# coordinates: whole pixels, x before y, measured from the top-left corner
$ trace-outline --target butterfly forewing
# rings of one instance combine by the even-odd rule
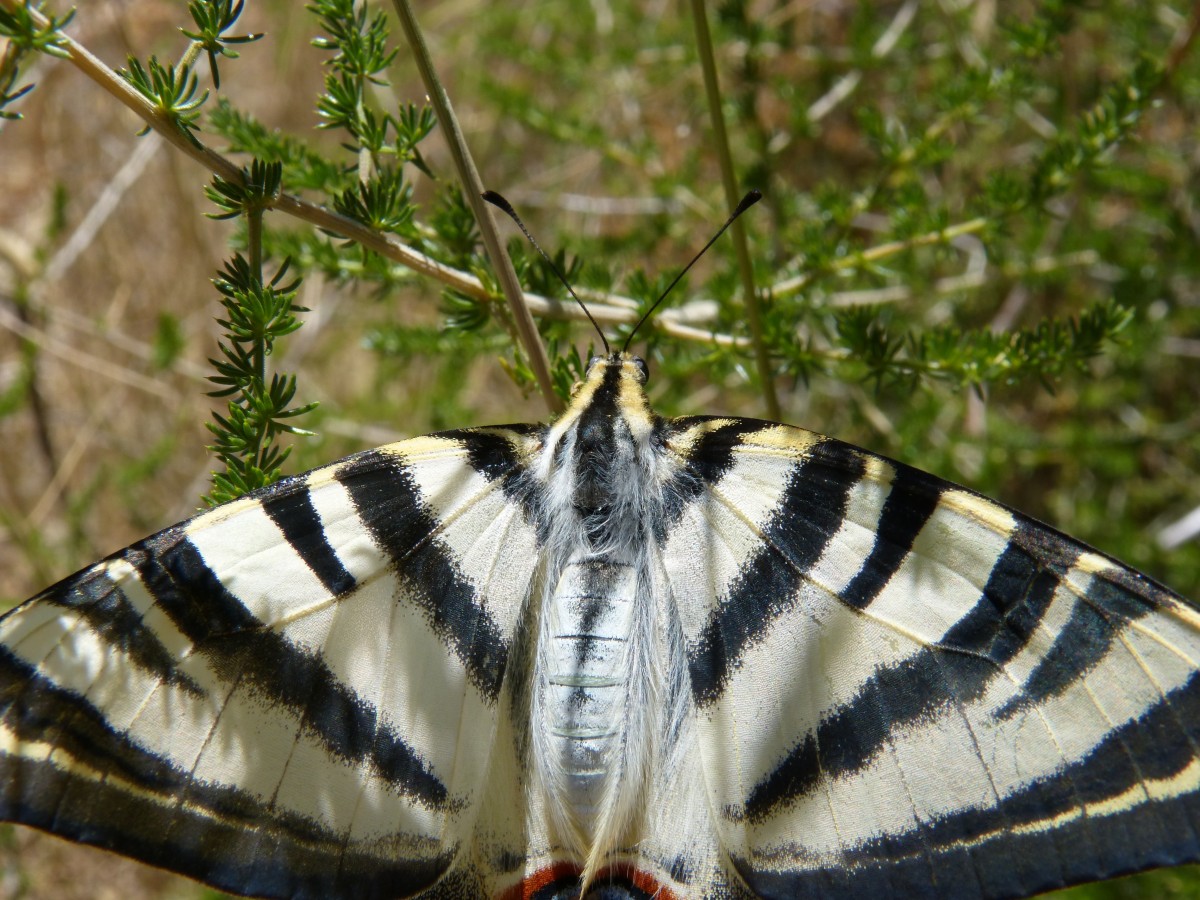
[[[687,634],[688,659],[714,825],[741,879],[761,896],[1017,896],[1197,855],[1197,659],[1200,619],[1188,604],[1143,577],[1034,521],[931,476],[799,429],[743,422],[679,420],[680,450],[692,471],[709,474],[664,541],[663,558]],[[708,567],[698,571],[689,549],[703,543]]]
[[[284,482],[167,530],[57,585],[0,621],[4,674],[3,814],[8,817],[133,855],[242,893],[276,896],[404,896],[432,884],[450,868],[470,837],[493,741],[507,650],[532,574],[527,555],[536,540],[520,508],[504,498],[505,471],[479,472],[462,436],[405,441]]]

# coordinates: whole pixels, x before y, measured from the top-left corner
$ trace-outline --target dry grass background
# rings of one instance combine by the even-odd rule
[[[0,394],[21,376],[20,360],[35,346],[38,402],[0,418],[0,601],[16,602],[101,556],[192,513],[206,487],[212,462],[206,451],[205,358],[214,352],[216,295],[207,282],[225,257],[231,226],[203,218],[212,207],[200,192],[209,175],[153,137],[135,137],[141,123],[66,63],[42,59],[31,74],[39,88],[20,104],[26,119],[0,128]],[[288,470],[297,471],[391,439],[446,426],[544,419],[544,403],[521,395],[489,357],[468,365],[456,376],[466,383],[449,423],[430,398],[439,394],[436,371],[417,362],[400,371],[360,348],[363,329],[401,309],[407,321],[437,321],[437,289],[418,285],[388,307],[314,276],[301,291],[307,325],[279,364],[299,372],[302,398],[323,401],[318,438],[299,446]],[[538,207],[538,193],[603,178],[612,185],[613,159],[601,152],[572,153],[568,141],[532,144],[528,130],[497,117],[495,105],[472,93],[507,65],[473,28],[482,0],[419,3],[418,13],[486,181],[519,199],[536,233],[548,234],[547,216],[563,231],[621,229],[623,220]],[[315,25],[294,0],[251,2],[239,30],[267,31],[269,38],[223,68],[222,92],[271,126],[332,146],[333,137],[313,133],[323,56],[309,45]],[[213,894],[189,882],[116,857],[11,827],[0,834],[0,898],[191,898]],[[620,71],[596,95],[595,126],[616,133],[641,130],[660,147],[660,168],[619,184],[624,195],[647,194],[675,166],[684,180],[713,179],[713,171],[695,171],[687,161],[696,139],[674,107],[694,105],[698,82],[665,80],[640,93],[624,85]],[[114,67],[129,54],[175,59],[183,47],[181,3],[164,0],[93,0],[80,9],[71,34]],[[651,254],[669,269],[716,217],[711,207],[682,192],[678,227]],[[182,352],[164,369],[156,367],[154,346],[165,312],[182,336]],[[394,95],[419,102],[424,91],[403,53],[392,73]],[[522,38],[535,53],[554,36],[538,24],[535,3]],[[442,173],[451,171],[438,134],[422,147]],[[789,401],[790,419],[798,420],[808,401],[798,394]],[[1071,387],[1044,403],[1054,409],[1072,403]],[[698,412],[717,395],[702,391],[693,398]],[[648,3],[651,14],[662,14],[665,3]]]

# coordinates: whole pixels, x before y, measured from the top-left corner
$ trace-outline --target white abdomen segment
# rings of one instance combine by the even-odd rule
[[[550,601],[549,644],[544,672],[545,722],[550,746],[563,774],[564,799],[574,814],[575,822],[586,837],[592,834],[615,750],[621,740],[628,693],[628,658],[637,575],[633,566],[583,554],[572,558],[565,567]]]

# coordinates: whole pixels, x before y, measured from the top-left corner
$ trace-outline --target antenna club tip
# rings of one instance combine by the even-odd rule
[[[490,190],[485,190],[480,195],[483,200],[507,212],[511,207],[507,200],[500,193]]]
[[[739,215],[753,205],[761,200],[763,196],[762,192],[757,189],[750,189],[746,194],[738,205],[734,216]]]

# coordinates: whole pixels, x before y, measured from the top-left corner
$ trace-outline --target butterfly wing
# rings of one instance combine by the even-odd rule
[[[725,874],[761,897],[1012,897],[1155,866],[1194,860],[1200,853],[1200,617],[1188,603],[1135,572],[1039,523],[930,475],[800,429],[749,420],[676,419],[668,443],[682,467],[669,498],[662,561],[683,632],[710,826],[716,833]]]
[[[399,897],[448,881],[470,882],[468,844],[489,764],[510,643],[532,578],[535,538],[519,503],[509,498],[534,431],[487,429],[404,441],[288,480],[166,530],[58,584],[0,619],[0,815],[125,854],[242,894],[277,897]]]

